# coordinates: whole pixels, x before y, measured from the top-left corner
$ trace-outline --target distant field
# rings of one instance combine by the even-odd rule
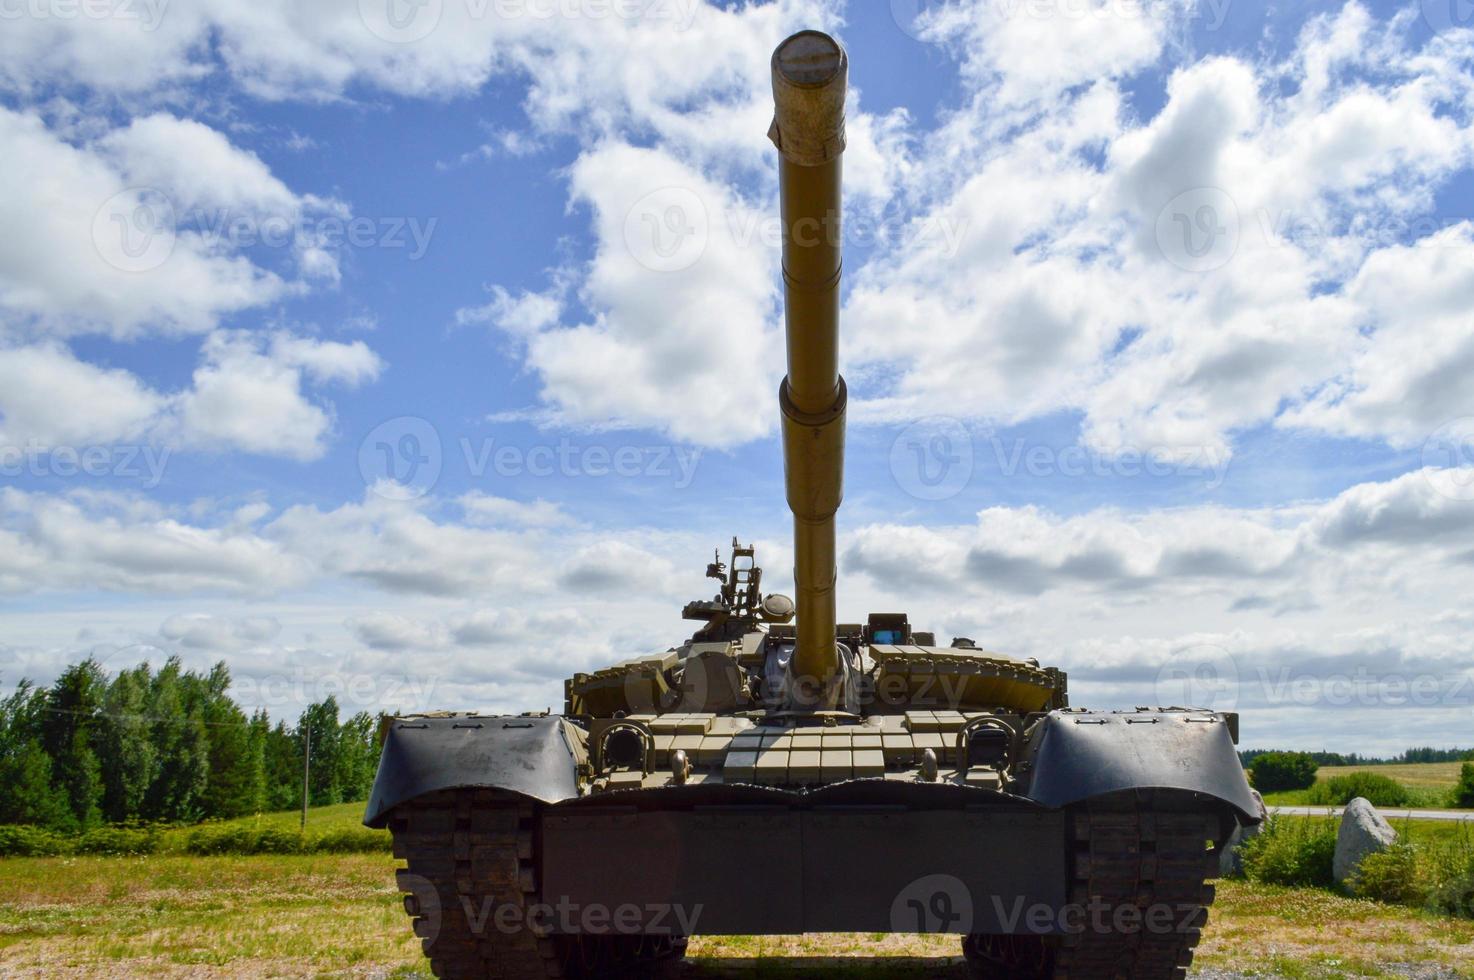
[[[1462,762],[1434,763],[1360,766],[1323,767],[1318,770],[1317,781],[1325,781],[1335,776],[1364,771],[1378,773],[1412,787],[1450,790],[1458,783]]]
[[[1408,787],[1414,798],[1412,808],[1444,808],[1447,804],[1447,795],[1457,784],[1462,763],[1457,762],[1411,764],[1321,767],[1317,772],[1317,783],[1324,783],[1334,777],[1359,772],[1369,772],[1385,776]],[[1271,805],[1302,805],[1307,803],[1307,789],[1266,794],[1265,799]]]
[[[33,858],[0,860],[0,976],[81,977],[360,977],[396,980],[428,976],[393,884],[394,861],[386,855],[324,855],[197,857],[172,854],[148,858]],[[1409,964],[1474,979],[1474,924],[1312,891],[1281,889],[1239,882],[1223,882],[1199,960],[1203,966],[1294,978],[1354,976],[1407,977]],[[692,980],[714,978],[816,977],[855,972],[880,977],[961,977],[957,940],[951,936],[834,936],[699,938],[692,943]],[[361,812],[355,804],[312,812],[308,824],[319,831],[356,823]],[[1415,834],[1442,835],[1450,828],[1416,823]],[[258,818],[289,822],[291,814]]]

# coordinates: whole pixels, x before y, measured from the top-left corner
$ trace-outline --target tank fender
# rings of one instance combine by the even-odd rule
[[[1104,794],[1131,789],[1177,789],[1203,794],[1220,800],[1238,810],[1241,823],[1257,823],[1261,817],[1234,746],[1227,717],[1210,711],[1085,712],[1069,709],[1052,712],[1039,722],[1030,739],[1031,777],[1026,797],[1049,807],[1063,807]]]
[[[466,787],[503,789],[548,804],[579,796],[577,767],[584,750],[575,728],[562,717],[459,717],[407,717],[392,720],[388,727],[363,823],[371,827],[383,827],[393,807],[430,792]]]

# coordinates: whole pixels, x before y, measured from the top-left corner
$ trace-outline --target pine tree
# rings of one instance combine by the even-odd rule
[[[228,667],[221,661],[202,682],[202,717],[208,742],[208,782],[201,799],[202,813],[207,817],[229,818],[259,811],[262,804],[263,762],[258,745],[253,746],[248,721],[244,713],[228,696],[230,677]]]
[[[301,774],[302,768],[301,741],[293,730],[288,729],[283,721],[267,730],[264,739],[267,808],[275,812],[301,806]],[[264,720],[264,712],[259,716]]]

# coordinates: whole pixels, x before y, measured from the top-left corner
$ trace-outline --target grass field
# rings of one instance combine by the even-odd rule
[[[1316,783],[1324,783],[1337,776],[1342,776],[1357,772],[1368,772],[1382,775],[1406,786],[1412,793],[1415,808],[1443,808],[1446,804],[1448,795],[1458,783],[1462,762],[1357,766],[1331,766],[1318,768]],[[1268,805],[1303,805],[1307,803],[1308,790],[1290,791],[1266,794],[1265,798]]]
[[[0,860],[0,977],[352,977],[395,978],[428,977],[393,883],[394,860],[387,855],[318,855],[207,857],[168,854],[147,858],[27,858]],[[1322,891],[1282,889],[1242,882],[1223,882],[1198,962],[1205,967],[1269,977],[1307,978],[1357,976],[1439,975],[1474,978],[1474,923],[1339,897]],[[961,977],[957,939],[938,936],[823,936],[699,938],[692,942],[690,978],[818,977],[858,972],[877,977]],[[357,820],[361,808],[355,804],[312,812],[308,826],[324,831]],[[1418,836],[1452,834],[1453,828],[1425,823],[1407,827]],[[249,818],[295,825],[293,814]]]

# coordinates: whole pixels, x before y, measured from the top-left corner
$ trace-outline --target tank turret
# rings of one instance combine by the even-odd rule
[[[849,62],[843,48],[826,34],[806,30],[782,42],[771,58],[775,116],[769,135],[779,152],[788,373],[779,390],[787,502],[793,514],[797,628],[792,673],[805,686],[820,693],[820,703],[833,705],[842,664],[836,641],[836,514],[842,499],[846,388],[838,369],[838,318],[842,255],[841,159],[845,148],[844,106]]]

